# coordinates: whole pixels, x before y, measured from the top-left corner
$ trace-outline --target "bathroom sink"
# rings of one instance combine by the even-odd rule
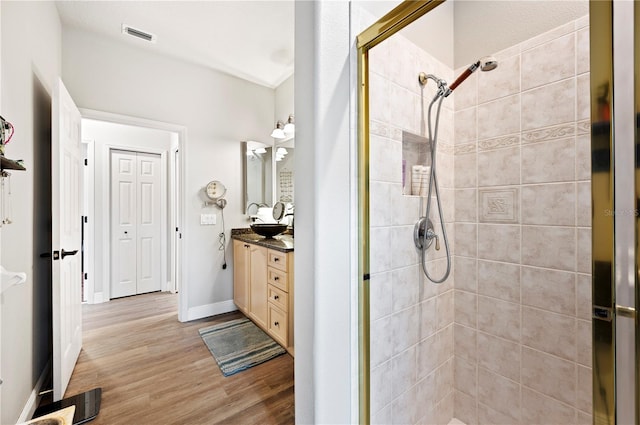
[[[267,238],[271,238],[284,232],[287,228],[287,224],[269,223],[255,223],[250,225],[251,229],[256,233]]]

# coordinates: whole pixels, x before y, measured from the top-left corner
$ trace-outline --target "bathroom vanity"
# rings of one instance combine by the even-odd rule
[[[265,238],[252,232],[251,229],[232,229],[234,264],[234,302],[238,308],[242,312],[280,344],[293,356],[294,352],[293,335],[293,306],[294,278],[293,255],[293,237],[288,235],[282,235],[271,238]]]

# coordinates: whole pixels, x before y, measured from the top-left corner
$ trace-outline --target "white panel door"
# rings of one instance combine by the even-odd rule
[[[116,298],[161,290],[161,162],[159,155],[111,150],[111,296],[111,298]]]
[[[136,294],[137,229],[136,204],[136,191],[137,163],[135,153],[113,150],[111,154],[111,261],[111,299]]]
[[[82,346],[82,316],[81,307],[82,299],[81,286],[82,282],[81,267],[81,255],[77,255],[81,247],[81,178],[82,156],[80,127],[82,117],[61,80],[57,80],[52,102],[52,246],[53,253],[52,272],[53,359],[53,379],[54,401],[59,400],[63,397]]]
[[[159,155],[137,153],[137,268],[137,294],[162,290],[161,279],[161,164]]]

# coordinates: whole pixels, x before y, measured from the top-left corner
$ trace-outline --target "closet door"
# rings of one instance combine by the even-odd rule
[[[115,298],[137,294],[137,244],[136,189],[137,163],[135,153],[120,151],[111,151],[111,158],[111,288],[110,298]]]
[[[137,294],[161,290],[161,228],[160,224],[161,218],[161,178],[160,155],[137,153],[136,159],[137,163],[137,285]]]
[[[161,290],[161,171],[159,155],[113,150],[111,154],[111,214],[112,220],[111,235],[111,298],[116,298]]]

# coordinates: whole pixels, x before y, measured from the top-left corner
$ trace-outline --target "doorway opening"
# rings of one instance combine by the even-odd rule
[[[89,304],[106,302],[114,298],[155,291],[177,292],[181,285],[182,231],[182,165],[182,147],[186,133],[183,127],[169,124],[88,110],[82,110],[82,126],[83,142],[86,147],[84,213],[86,220],[83,244],[84,248],[84,299]],[[179,317],[184,317],[184,293],[179,298]]]

